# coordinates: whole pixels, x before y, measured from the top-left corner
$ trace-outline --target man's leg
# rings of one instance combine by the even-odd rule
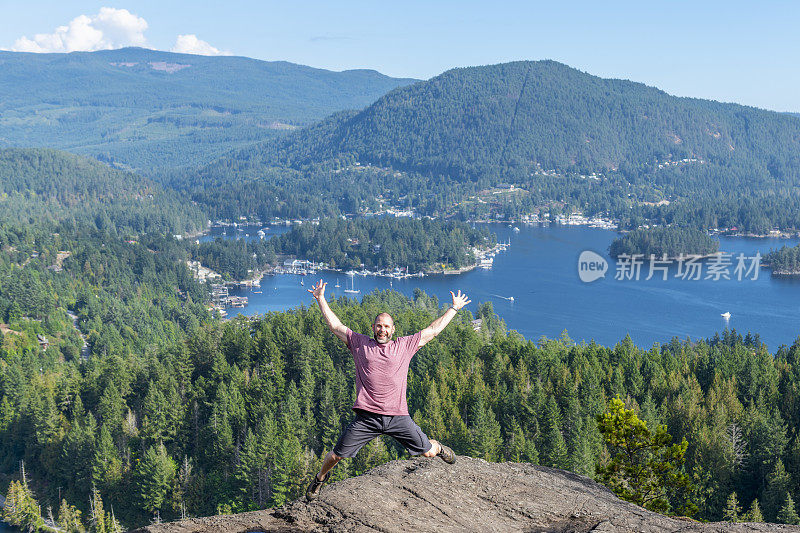
[[[321,481],[325,477],[328,472],[334,468],[343,457],[337,455],[332,451],[326,455],[320,470],[316,477]]]
[[[428,438],[410,416],[404,415],[389,417],[392,419],[386,428],[385,432],[397,440],[408,450],[411,455],[421,455],[429,458],[439,456],[446,462],[450,464],[455,463],[456,459],[455,453],[448,447],[435,440]]]
[[[354,457],[360,449],[373,438],[381,433],[381,427],[374,414],[359,411],[356,418],[347,427],[341,435],[333,450],[326,455],[319,473],[314,476],[306,492],[306,498],[310,501],[318,497],[323,484],[327,481],[330,472],[341,459]]]

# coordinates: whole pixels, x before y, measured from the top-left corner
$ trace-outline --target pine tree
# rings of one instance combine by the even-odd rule
[[[748,522],[763,522],[764,520],[759,504],[758,499],[754,499],[748,511],[742,518],[743,521]]]
[[[266,460],[266,443],[258,439],[253,431],[248,428],[246,436],[241,450],[239,456],[239,460],[234,469],[234,477],[237,482],[238,489],[243,499],[247,504],[245,508],[257,508],[260,500],[259,495],[259,474],[263,470]]]
[[[485,404],[482,395],[478,394],[471,407],[470,412],[470,422],[469,429],[471,438],[470,442],[469,455],[491,461],[497,460],[499,448],[502,442],[501,429],[491,408]]]
[[[299,459],[302,449],[299,441],[293,433],[283,430],[279,435],[276,445],[273,470],[271,482],[273,506],[280,506],[290,499],[296,484],[304,482],[306,480],[298,480],[296,474],[299,469]]]
[[[741,511],[736,493],[734,492],[729,495],[727,500],[726,507],[723,512],[723,520],[730,522],[738,522]]]
[[[787,492],[783,505],[777,515],[777,522],[785,524],[796,525],[800,525],[800,517],[796,511],[794,502],[789,493]]]
[[[695,514],[697,508],[689,498],[694,490],[690,478],[682,470],[688,445],[685,439],[679,444],[671,444],[672,438],[666,431],[666,426],[659,426],[653,434],[644,422],[637,417],[633,409],[625,409],[625,404],[617,397],[609,402],[606,412],[597,416],[599,429],[611,454],[611,460],[606,464],[598,464],[596,468],[598,479],[609,487],[621,498],[657,512],[670,511],[670,497],[685,503],[676,512],[687,515]]]
[[[163,508],[172,485],[176,474],[176,464],[168,454],[162,443],[148,448],[136,467],[134,475],[137,481],[136,485],[138,498],[142,509],[151,512],[156,512]]]
[[[58,525],[67,533],[83,533],[86,531],[81,520],[81,512],[73,506],[69,505],[65,499],[62,499],[58,514]]]
[[[155,382],[151,382],[142,405],[142,422],[140,430],[140,435],[145,439],[148,444],[159,442],[165,438],[167,429],[167,403],[164,396],[157,386]]]
[[[446,425],[444,421],[444,415],[442,402],[439,395],[435,381],[430,380],[427,387],[422,415],[418,418],[420,424],[431,438],[443,438],[446,434]]]
[[[540,460],[543,465],[563,469],[569,468],[569,454],[566,442],[561,431],[561,417],[559,408],[554,398],[552,396],[547,399],[545,410],[545,416],[543,422],[543,431],[540,448]]]
[[[503,451],[503,457],[506,461],[517,462],[522,462],[524,457],[527,444],[524,433],[518,422],[513,417],[508,425],[509,428],[507,436],[505,440],[505,445]]]
[[[0,400],[0,434],[10,428],[15,415],[13,407],[7,395],[4,394]]]
[[[362,474],[372,468],[388,462],[391,458],[387,447],[382,437],[377,437],[369,442],[356,456],[350,463],[350,470],[353,476],[357,476]]]
[[[39,506],[32,492],[29,488],[25,476],[23,467],[23,477],[22,481],[12,481],[8,488],[5,505],[3,509],[3,519],[9,523],[18,527],[32,531],[37,531],[44,523],[40,513]]]
[[[770,520],[775,520],[781,508],[785,503],[786,495],[790,488],[791,484],[791,479],[789,475],[786,471],[782,460],[778,459],[771,473],[767,478],[767,485],[764,494],[764,514]]]
[[[88,533],[121,533],[125,530],[116,519],[113,513],[106,513],[104,509],[104,505],[99,491],[93,486],[90,501],[90,517]]]
[[[108,489],[117,483],[122,479],[123,471],[122,463],[108,427],[104,424],[100,427],[100,432],[95,449],[92,464],[92,478],[95,484],[104,489]]]

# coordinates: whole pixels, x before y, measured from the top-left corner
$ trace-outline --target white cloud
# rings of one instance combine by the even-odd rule
[[[178,35],[175,44],[170,51],[177,53],[181,53],[210,56],[223,55],[231,55],[231,53],[226,51],[222,51],[212,46],[207,42],[199,39],[195,34],[187,34],[185,35]]]
[[[149,24],[142,18],[127,11],[129,10],[104,7],[94,16],[81,15],[75,18],[65,26],[59,26],[51,34],[37,34],[31,39],[25,36],[16,40],[11,50],[22,52],[57,52],[90,51],[120,48],[127,46],[147,46],[144,34]]]

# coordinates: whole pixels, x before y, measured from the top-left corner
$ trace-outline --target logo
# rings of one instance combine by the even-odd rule
[[[604,278],[608,268],[608,264],[605,258],[598,254],[592,251],[586,250],[581,253],[578,260],[578,274],[582,282],[587,283],[593,282],[600,278]]]

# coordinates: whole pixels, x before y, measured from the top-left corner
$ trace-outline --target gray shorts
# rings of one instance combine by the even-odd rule
[[[333,449],[333,453],[341,457],[351,458],[355,456],[360,449],[371,440],[380,435],[389,435],[395,439],[408,450],[411,455],[420,455],[430,450],[432,446],[428,438],[409,415],[383,415],[355,409],[356,417],[345,429]]]

